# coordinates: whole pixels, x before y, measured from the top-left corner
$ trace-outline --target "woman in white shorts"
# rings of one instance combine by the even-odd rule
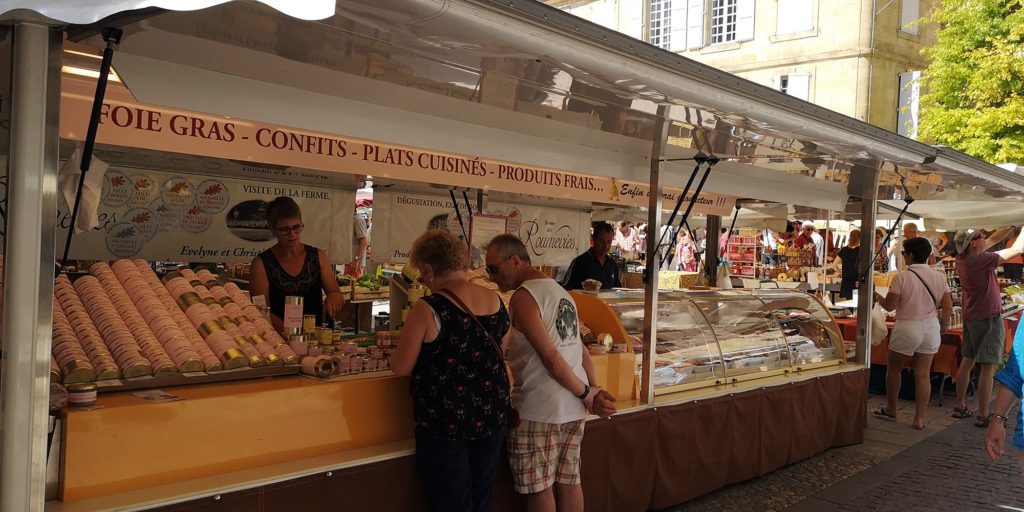
[[[915,395],[916,409],[912,426],[919,430],[925,428],[925,414],[931,391],[929,375],[932,361],[940,346],[941,334],[946,330],[952,310],[952,301],[945,275],[930,268],[927,263],[932,248],[927,239],[919,237],[904,241],[902,254],[908,269],[895,276],[885,297],[875,292],[875,300],[886,310],[896,310],[895,325],[889,337],[886,380],[887,405],[873,410],[874,414],[885,419],[896,420],[902,369],[910,358],[914,358],[913,366],[916,391]]]

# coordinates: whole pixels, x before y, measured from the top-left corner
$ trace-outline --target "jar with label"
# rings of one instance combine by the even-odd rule
[[[286,335],[297,334],[301,334],[303,326],[303,296],[285,296],[284,315],[282,319],[284,330]]]

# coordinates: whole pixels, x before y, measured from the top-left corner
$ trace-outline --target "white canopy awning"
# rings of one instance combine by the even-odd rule
[[[0,21],[23,18],[29,10],[58,24],[76,24],[85,25],[97,22],[109,16],[123,12],[149,8],[183,11],[191,11],[204,9],[231,1],[226,0],[0,0]],[[335,0],[254,0],[265,4],[289,16],[304,20],[319,20],[335,15]]]

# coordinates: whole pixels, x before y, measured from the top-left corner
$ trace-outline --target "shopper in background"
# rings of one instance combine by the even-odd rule
[[[1006,238],[1014,228],[1008,227],[997,230],[986,237],[976,230],[969,229],[958,232],[954,240],[957,250],[956,271],[961,283],[963,299],[963,358],[956,377],[956,405],[953,410],[953,417],[965,418],[975,414],[966,407],[966,391],[971,372],[976,362],[981,367],[978,382],[978,414],[975,425],[979,427],[987,427],[990,421],[989,410],[994,372],[1001,361],[1005,342],[1005,330],[1002,318],[1001,291],[995,273],[996,267],[1008,260],[1021,255],[1024,250],[1024,237],[1019,237],[1011,247],[993,252],[985,252]]]
[[[354,230],[353,233],[353,249],[355,255],[352,262],[345,266],[345,273],[357,278],[362,276],[365,271],[367,251],[369,242],[369,230],[365,219],[355,211],[353,219]]]
[[[985,447],[988,454],[993,461],[997,461],[1004,453],[1005,445],[1005,426],[1012,408],[1013,396],[1019,401],[1024,393],[1024,378],[1021,371],[1021,365],[1024,361],[1024,322],[1019,322],[1014,337],[1013,348],[1003,368],[995,377],[995,381],[999,384],[995,404],[989,416],[990,422],[985,438]],[[1024,402],[1017,410],[1017,419],[1012,440],[1012,446],[1016,449],[1017,461],[1024,474]]]
[[[910,358],[914,357],[915,399],[915,415],[912,427],[919,430],[926,428],[925,415],[931,392],[930,373],[932,361],[940,346],[942,332],[947,331],[952,310],[952,300],[945,274],[931,269],[926,262],[932,251],[930,243],[925,238],[916,238],[905,242],[902,253],[907,269],[894,277],[885,298],[875,291],[875,300],[886,310],[895,310],[895,325],[889,337],[889,349],[887,355],[886,389],[887,405],[873,410],[876,416],[896,420],[902,368]]]
[[[861,240],[861,231],[857,229],[850,230],[849,239],[847,245],[839,251],[833,265],[841,264],[841,284],[839,294],[840,297],[848,300],[853,298],[852,291],[859,287],[859,256]]]
[[[672,226],[666,225],[662,225],[660,229],[660,235],[657,243],[663,244],[659,248],[661,256],[661,268],[666,270],[675,268],[674,257],[675,230]]]
[[[285,296],[303,296],[303,314],[317,316],[317,325],[321,325],[326,317],[332,320],[342,306],[341,294],[333,268],[330,264],[324,251],[301,243],[303,226],[300,207],[290,197],[278,197],[266,205],[267,228],[277,240],[276,244],[259,255],[251,262],[250,291],[252,296],[265,296],[271,313],[271,322],[276,330],[282,333]]]
[[[914,239],[918,237],[918,226],[914,223],[907,223],[903,228],[903,243],[901,246],[905,247],[906,241]],[[934,265],[937,261],[933,249],[933,253],[929,255],[927,263],[930,265]]]
[[[646,261],[647,255],[647,223],[640,223],[637,227],[636,233],[637,233],[636,259],[642,261]]]
[[[688,230],[683,229],[678,233],[676,244],[677,270],[691,272],[697,271],[696,252],[696,247],[690,237]]]
[[[721,228],[719,240],[719,251],[720,259],[727,259],[728,251],[728,246],[731,241],[731,237],[728,232],[728,228]]]
[[[609,289],[622,286],[619,275],[616,260],[609,254],[614,237],[614,228],[606,222],[593,222],[592,246],[572,261],[563,279],[560,284],[567,290],[577,290],[583,288],[582,284],[584,280],[593,279],[602,282],[601,289]]]
[[[1018,282],[1022,280],[1022,270],[1024,270],[1024,259],[1020,255],[1009,259],[1003,264],[1004,270],[1004,277],[1012,281]],[[1021,237],[1024,237],[1024,231],[1019,227],[1015,229],[1015,237],[1013,244],[1017,243]]]
[[[874,264],[874,272],[887,273],[890,267],[890,263],[888,250],[882,247],[882,243],[885,237],[886,231],[880,227],[875,230],[874,250],[873,253],[875,255]]]
[[[638,241],[636,234],[632,225],[628,222],[624,221],[620,221],[615,232],[614,245],[617,249],[619,258],[630,259],[635,259],[635,252]]]
[[[510,318],[500,298],[491,290],[469,282],[467,277],[468,257],[466,244],[446,230],[434,229],[422,234],[412,245],[408,261],[420,272],[420,279],[432,292],[413,306],[401,331],[400,343],[390,360],[395,375],[411,375],[409,386],[415,424],[416,462],[434,511],[491,511],[493,481],[511,413],[510,386],[503,359],[503,349],[510,327]]]
[[[580,511],[584,509],[580,473],[580,451],[587,411],[605,417],[615,413],[614,397],[596,385],[594,369],[587,350],[581,341],[578,314],[572,297],[553,280],[531,266],[530,258],[521,240],[512,235],[499,235],[488,243],[486,253],[487,269],[491,279],[503,291],[516,290],[509,303],[512,326],[509,343],[509,363],[515,384],[512,400],[522,422],[509,430],[508,451],[515,488],[518,493],[527,495],[527,511]]]
[[[793,240],[793,247],[799,249],[809,245],[813,248],[814,260],[815,265],[821,264],[824,260],[825,249],[824,240],[821,236],[815,232],[813,221],[804,221],[801,225],[801,233]]]

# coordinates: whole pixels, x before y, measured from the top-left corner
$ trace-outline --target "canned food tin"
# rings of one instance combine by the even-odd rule
[[[88,382],[68,384],[68,404],[73,407],[90,407],[96,404],[97,393],[97,387],[95,383]]]

